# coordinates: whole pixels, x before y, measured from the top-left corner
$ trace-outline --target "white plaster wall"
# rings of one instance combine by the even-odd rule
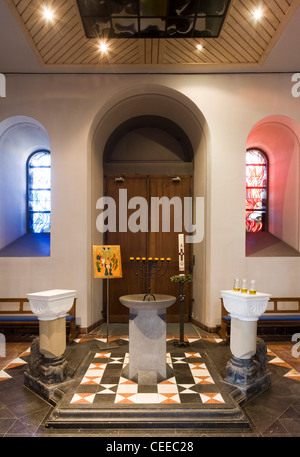
[[[53,288],[77,289],[78,303],[77,312],[79,325],[86,327],[94,322],[101,314],[101,285],[97,283],[97,293],[92,293],[94,281],[92,277],[91,243],[102,240],[95,227],[95,200],[101,196],[102,186],[101,157],[96,158],[92,147],[96,144],[101,149],[115,126],[137,113],[165,115],[176,121],[181,115],[186,132],[197,146],[195,161],[195,180],[200,176],[196,189],[197,195],[205,191],[206,205],[205,244],[195,247],[198,256],[202,256],[202,265],[195,270],[194,317],[211,328],[220,322],[219,289],[231,288],[233,277],[244,277],[257,280],[258,290],[276,295],[299,295],[300,258],[245,258],[244,204],[245,198],[245,155],[246,141],[251,128],[262,118],[275,114],[288,116],[300,122],[300,100],[291,96],[291,75],[280,74],[260,75],[110,75],[7,75],[7,98],[0,98],[0,120],[19,114],[32,117],[40,122],[49,134],[52,158],[52,217],[51,256],[47,258],[0,258],[0,297],[23,296],[29,292]],[[194,127],[201,124],[208,134],[206,156],[204,161],[204,143],[200,142]],[[137,101],[136,95],[148,93],[147,104],[144,97]],[[163,95],[169,99],[169,104],[162,103]]]

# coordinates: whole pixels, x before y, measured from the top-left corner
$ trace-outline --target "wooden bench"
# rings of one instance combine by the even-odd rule
[[[25,328],[38,329],[39,323],[38,317],[31,312],[28,298],[0,298],[0,332],[5,334],[8,329],[17,331]],[[76,323],[76,298],[74,298],[73,304],[66,318],[66,333],[69,342],[72,342],[78,334]]]
[[[271,327],[275,328],[279,327],[284,328],[292,327],[294,328],[298,327],[300,332],[300,297],[270,297],[269,304],[273,303],[273,309],[267,309],[263,315],[259,319],[257,323],[258,327],[271,328]],[[218,333],[224,341],[228,341],[230,337],[230,316],[224,306],[223,300],[221,297],[221,326],[218,331]],[[279,307],[279,303],[294,303],[297,305],[293,308],[285,309]]]

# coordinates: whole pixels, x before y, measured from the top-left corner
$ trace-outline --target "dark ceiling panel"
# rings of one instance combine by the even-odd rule
[[[188,38],[209,37],[214,38],[219,36],[231,0],[77,0],[78,7],[85,32],[87,38]]]

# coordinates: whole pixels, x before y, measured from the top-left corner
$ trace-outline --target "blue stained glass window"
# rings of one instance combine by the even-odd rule
[[[28,231],[35,233],[49,233],[51,225],[51,157],[49,151],[40,151],[31,155],[28,161],[27,168],[28,214]]]

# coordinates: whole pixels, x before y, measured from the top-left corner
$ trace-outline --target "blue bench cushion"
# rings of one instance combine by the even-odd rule
[[[3,315],[4,316],[0,316],[0,322],[15,322],[19,321],[26,322],[34,322],[38,321],[38,317],[34,315],[13,315],[9,316]],[[66,320],[69,321],[73,321],[75,318],[75,316],[66,316]]]
[[[4,315],[0,317],[0,321],[5,322],[13,322],[18,321],[29,322],[38,321],[38,320],[37,316],[33,315],[32,316],[28,315],[28,316],[17,315],[13,315],[9,316]]]
[[[265,314],[259,317],[259,321],[300,321],[300,314],[298,315],[289,315],[281,314],[283,315],[273,314]],[[224,316],[223,315],[223,320],[227,322],[230,322],[231,317],[228,315]]]
[[[278,315],[266,314],[261,316],[260,316],[259,320],[262,321],[299,321],[300,319],[300,314],[298,315]]]

